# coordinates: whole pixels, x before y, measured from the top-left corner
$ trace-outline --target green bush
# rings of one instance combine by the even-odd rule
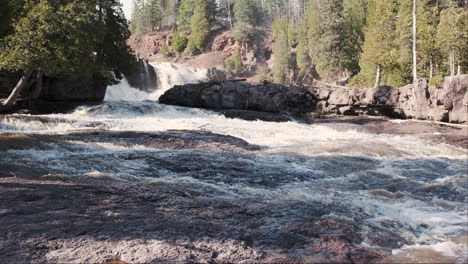
[[[191,38],[188,42],[186,51],[187,51],[189,55],[195,55],[198,50],[192,39]]]
[[[440,87],[442,86],[444,81],[444,77],[439,75],[437,75],[429,79],[429,85],[432,87]]]
[[[232,56],[229,57],[225,59],[224,63],[225,65],[225,70],[230,74],[238,74],[242,72],[244,67],[242,59],[240,54],[239,49],[236,49],[232,55]]]
[[[161,49],[161,54],[162,52],[163,57],[166,57],[169,50],[168,51],[168,47],[166,43],[164,41],[164,43]]]
[[[265,64],[259,64],[257,67],[255,76],[254,78],[256,83],[262,83],[266,81],[270,81],[271,78],[270,77],[267,65]]]
[[[173,37],[173,41],[172,46],[175,52],[179,55],[186,49],[188,40],[187,37],[186,37],[182,35],[178,32],[175,32]]]

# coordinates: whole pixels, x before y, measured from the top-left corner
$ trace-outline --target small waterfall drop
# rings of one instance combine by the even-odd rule
[[[133,76],[124,77],[119,84],[110,86],[106,89],[105,101],[131,101],[158,100],[162,94],[176,85],[180,85],[205,81],[209,80],[209,69],[205,68],[199,69],[177,64],[166,62],[158,64],[149,64],[144,60],[142,60],[139,65],[137,77]]]

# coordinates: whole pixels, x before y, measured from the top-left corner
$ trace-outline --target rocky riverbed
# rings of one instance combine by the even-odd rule
[[[17,114],[0,116],[0,195],[0,254],[4,262],[100,263],[116,259],[130,263],[185,262],[245,262],[367,263],[434,262],[463,263],[467,261],[467,155],[466,126],[414,121],[400,121],[371,117],[357,117],[297,120],[279,123],[228,118],[217,112],[169,106],[147,101],[143,102],[110,102],[95,106],[82,107],[68,114],[34,116]]]

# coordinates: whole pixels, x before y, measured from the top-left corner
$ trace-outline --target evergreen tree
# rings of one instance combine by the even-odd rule
[[[369,0],[367,14],[367,27],[365,31],[365,40],[363,46],[363,52],[361,55],[359,63],[361,71],[353,80],[354,85],[363,86],[370,86],[373,82],[375,87],[379,87],[382,79],[388,84],[392,85],[392,81],[388,76],[398,65],[399,49],[398,42],[399,36],[396,29],[397,3],[395,0]]]
[[[418,75],[422,77],[427,77],[432,78],[434,75],[434,69],[436,65],[439,56],[439,52],[436,43],[436,35],[439,16],[439,11],[437,6],[431,6],[430,4],[431,0],[419,0],[418,5],[418,24],[417,28],[418,36],[418,40],[417,44],[418,48]]]
[[[187,29],[190,27],[191,21],[193,15],[195,2],[194,0],[182,0],[178,9],[178,17],[179,29]]]
[[[364,40],[364,30],[366,23],[366,0],[347,0],[343,2],[344,14],[343,13],[344,24],[344,37],[342,45],[343,51],[342,63],[344,68],[350,73],[355,73],[359,72],[359,58],[362,51],[362,47]]]
[[[463,12],[468,12],[455,7],[451,7],[442,11],[440,17],[440,22],[437,29],[437,43],[444,57],[448,59],[448,68],[451,76],[455,75],[456,71],[456,66],[462,64],[461,60],[467,48],[466,25],[466,21],[463,21],[466,17]]]
[[[394,85],[399,86],[406,84],[411,82],[412,58],[412,0],[399,0],[398,6],[398,10],[397,21],[396,25],[398,36],[398,53],[397,65],[390,74],[389,78],[393,80]]]
[[[299,70],[299,74],[308,74],[310,71],[312,66],[311,61],[309,54],[309,47],[307,35],[307,24],[305,20],[304,20],[299,23],[298,28],[298,40],[297,51],[296,60],[297,66]]]
[[[210,26],[208,14],[208,7],[207,0],[196,0],[195,5],[194,14],[192,18],[190,43],[196,50],[203,51],[210,32]]]
[[[286,82],[287,73],[289,68],[289,47],[286,34],[283,32],[275,42],[273,53],[275,57],[273,69],[273,76],[274,82],[282,84]]]
[[[321,16],[319,8],[319,0],[310,0],[310,3],[307,14],[307,18],[308,33],[309,57],[310,57],[313,65],[316,65],[320,51],[319,47],[319,43],[320,37],[322,33],[320,23],[321,25]]]
[[[225,69],[228,73],[233,74],[238,74],[242,72],[244,67],[242,59],[238,48],[236,48],[233,53],[230,57],[226,58],[225,63]]]
[[[112,0],[100,1],[97,9],[94,0],[92,3],[85,1],[64,1],[41,0],[37,1],[30,1],[25,4],[21,13],[14,19],[13,32],[5,38],[5,43],[0,49],[0,68],[8,70],[23,72],[23,76],[3,106],[5,108],[11,107],[33,72],[38,72],[38,78],[44,73],[51,75],[64,74],[91,74],[105,77],[109,76],[109,71],[128,72],[132,70],[134,59],[126,42],[129,36],[126,22],[118,2]]]
[[[320,30],[321,33],[318,42],[318,47],[319,51],[316,58],[315,62],[317,73],[323,78],[333,80],[340,76],[344,71],[341,60],[344,54],[343,53],[342,44],[344,31],[343,16],[343,8],[341,0],[322,0],[320,3],[319,10],[321,15]]]
[[[173,39],[172,46],[177,55],[179,55],[186,49],[188,40],[186,36],[181,35],[178,31],[174,33]]]
[[[261,13],[260,8],[255,0],[239,0],[235,2],[234,11],[234,17],[236,22],[234,26],[235,30],[234,34],[235,34],[236,39],[243,42],[247,42],[254,38],[256,31],[256,25],[260,23],[261,19]]]

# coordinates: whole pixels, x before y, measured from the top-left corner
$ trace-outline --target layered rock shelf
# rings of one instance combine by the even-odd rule
[[[383,86],[377,89],[362,89],[342,87],[321,84],[314,87],[307,87],[289,86],[274,84],[264,84],[254,85],[243,82],[233,82],[229,81],[198,84],[188,84],[174,87],[166,92],[160,99],[161,103],[183,106],[213,109],[232,109],[296,115],[302,115],[310,113],[325,114],[360,115],[360,114],[381,115],[399,118],[412,118],[457,123],[468,123],[468,75],[461,75],[452,77],[446,77],[442,87],[434,87],[430,86],[427,79],[420,79],[417,83],[398,88]]]

